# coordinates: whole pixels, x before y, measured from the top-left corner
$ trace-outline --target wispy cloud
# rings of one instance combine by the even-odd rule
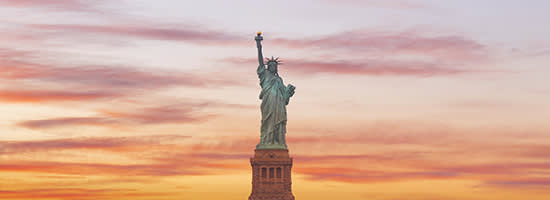
[[[213,76],[214,72],[206,73],[193,73],[174,70],[154,70],[136,66],[119,66],[84,64],[66,64],[41,58],[45,56],[38,52],[5,49],[0,49],[0,79],[3,83],[0,95],[0,101],[16,103],[70,101],[99,100],[105,98],[118,98],[132,95],[139,91],[154,89],[158,90],[179,87],[212,87],[228,85],[240,85],[241,81],[225,76]],[[57,89],[45,89],[41,84],[46,84]]]
[[[456,177],[458,175],[452,172],[440,171],[413,171],[403,172],[381,171],[376,171],[362,170],[355,168],[297,168],[296,172],[306,175],[308,179],[316,181],[330,181],[345,182],[356,183],[379,182],[385,182],[421,179],[425,180],[428,179],[447,179]]]
[[[141,24],[124,24],[102,25],[65,24],[35,24],[29,25],[27,27],[46,32],[51,36],[59,35],[60,36],[67,36],[67,33],[72,33],[68,36],[91,36],[96,37],[100,36],[109,37],[118,37],[121,39],[126,39],[130,38],[137,39],[177,41],[200,44],[213,44],[220,45],[246,43],[247,40],[241,35],[232,33],[225,31],[219,31],[195,25],[164,25],[145,22]]]
[[[109,127],[114,126],[156,124],[179,123],[199,123],[215,116],[211,114],[203,114],[198,112],[210,104],[179,103],[181,104],[157,106],[152,107],[134,108],[134,107],[129,110],[113,110],[100,109],[98,115],[89,117],[67,117],[43,119],[29,120],[19,122],[18,125],[24,127],[34,129],[44,129],[64,127],[83,126]]]
[[[106,116],[119,119],[132,121],[136,123],[144,124],[163,123],[176,123],[193,122],[197,122],[205,120],[214,116],[212,115],[205,115],[197,114],[197,111],[204,108],[210,104],[199,104],[189,103],[187,104],[178,104],[158,106],[151,107],[147,107],[137,111],[127,111],[105,110],[100,111]]]
[[[474,40],[458,35],[447,35],[439,36],[414,30],[396,31],[356,30],[331,35],[297,39],[282,38],[266,39],[266,45],[281,46],[286,48],[306,50],[315,54],[321,54],[325,52],[330,52],[329,56],[321,56],[317,58],[310,56],[306,58],[293,57],[289,58],[283,58],[285,70],[304,75],[308,75],[321,73],[347,75],[394,76],[441,76],[483,72],[483,70],[468,69],[469,64],[486,61],[490,56],[486,46]],[[257,61],[251,58],[228,58],[221,61],[237,64],[246,64],[251,65]]]
[[[183,143],[191,138],[189,136],[169,135],[150,135],[148,136],[116,137],[86,137],[33,141],[8,141],[0,142],[0,153],[4,159],[19,156],[19,159],[10,159],[10,162],[0,162],[0,170],[4,172],[17,172],[87,176],[91,175],[144,176],[167,176],[200,175],[226,173],[222,170],[241,169],[247,166],[246,163],[234,163],[235,159],[240,161],[243,155],[221,154],[189,151],[190,146]],[[134,164],[106,163],[103,159],[91,156],[85,162],[71,161],[53,161],[41,159],[29,159],[22,155],[55,155],[55,152],[84,152],[101,151],[110,155],[117,155],[126,157],[132,160],[140,160]],[[135,156],[130,152],[140,152],[140,156]]]
[[[37,103],[52,102],[75,101],[82,101],[95,100],[103,98],[109,98],[118,97],[122,95],[107,91],[74,92],[66,91],[33,90],[0,90],[0,102],[17,103]]]
[[[291,72],[306,75],[312,75],[325,73],[329,74],[350,75],[388,76],[425,76],[448,75],[452,75],[468,73],[473,73],[473,70],[463,69],[457,69],[450,67],[442,66],[435,63],[416,61],[382,60],[378,60],[374,59],[362,61],[350,60],[336,60],[332,61],[320,60],[315,61],[304,59],[285,59],[284,66],[281,67]],[[251,59],[247,59],[229,58],[222,61],[237,64],[246,64],[251,65],[257,60]]]
[[[70,150],[98,150],[118,152],[119,151],[136,151],[145,149],[155,145],[168,144],[175,143],[187,140],[191,137],[189,136],[175,135],[147,135],[143,136],[123,137],[86,137],[68,138],[44,140],[20,141],[0,141],[0,154],[17,154],[21,153],[44,152]]]
[[[439,132],[440,127],[432,127],[433,132],[403,132],[379,127],[378,132],[373,132],[364,137],[350,137],[346,134],[322,137],[290,137],[289,142],[296,149],[302,149],[306,146],[311,152],[299,151],[292,154],[296,162],[301,164],[295,166],[295,172],[304,175],[309,180],[319,180],[352,183],[389,182],[441,179],[469,179],[489,183],[483,186],[490,187],[517,184],[544,186],[545,181],[529,179],[533,172],[548,173],[549,163],[545,163],[546,155],[532,155],[531,152],[540,151],[540,146],[531,147],[530,145],[516,146],[510,150],[510,145],[505,145],[501,142],[489,143],[476,140],[466,140],[450,131],[443,133]],[[11,171],[54,174],[78,174],[82,175],[99,174],[107,175],[112,174],[156,176],[172,176],[218,174],[225,174],[249,170],[248,162],[242,162],[254,154],[250,151],[257,140],[250,138],[235,137],[217,138],[205,143],[185,142],[192,140],[187,136],[162,135],[158,136],[114,137],[97,137],[73,138],[37,141],[0,142],[0,153],[5,156],[30,155],[38,153],[48,155],[55,152],[77,152],[100,151],[115,155],[123,155],[129,159],[147,160],[146,164],[107,164],[95,159],[88,159],[88,162],[59,162],[39,160],[34,161],[13,159],[0,165],[0,169],[7,172]],[[325,154],[314,153],[316,149],[343,145],[354,145],[355,153]],[[482,162],[471,162],[461,156],[467,157],[473,160],[482,160],[506,153],[507,158],[493,159]],[[374,151],[367,148],[358,148],[358,144],[376,147]],[[416,151],[395,149],[396,145],[404,149],[415,147]],[[139,157],[133,157],[131,152],[141,152]],[[512,175],[516,178],[507,182],[505,178]],[[453,162],[445,162],[449,157],[454,157]],[[520,161],[515,158],[529,158],[530,161],[524,160]],[[340,165],[348,162],[347,166]]]
[[[87,175],[117,175],[128,176],[132,175],[139,176],[166,176],[189,175],[201,175],[206,173],[202,171],[198,171],[196,168],[184,167],[185,163],[178,163],[174,162],[170,163],[135,164],[112,164],[90,163],[66,162],[33,161],[14,161],[13,162],[0,164],[0,170],[4,171],[19,172],[47,173],[54,174],[64,174]]]
[[[174,195],[166,192],[147,192],[139,191],[135,189],[111,189],[113,188],[105,189],[95,189],[72,187],[67,187],[65,188],[35,188],[31,189],[9,190],[0,190],[0,198],[11,199],[77,199],[82,200],[105,199],[118,199],[129,198],[148,197],[146,196],[155,197],[159,197],[167,195]]]
[[[448,59],[468,61],[483,59],[487,57],[487,51],[486,46],[474,40],[458,35],[447,35],[439,36],[412,30],[398,31],[358,30],[354,30],[326,36],[319,36],[315,38],[289,39],[282,38],[274,39],[269,43],[285,46],[291,48],[315,48],[319,51],[326,49],[330,49],[334,54],[334,51],[344,51],[353,55],[359,55],[366,56],[370,55],[387,56],[396,56],[406,54],[410,55],[423,56],[434,59]]]
[[[235,81],[227,80],[211,79],[206,76],[202,77],[198,75],[183,72],[164,70],[147,71],[138,67],[110,66],[92,66],[88,65],[61,67],[57,67],[50,65],[39,64],[13,65],[13,63],[0,63],[0,67],[3,71],[0,78],[11,80],[16,80],[31,79],[59,83],[70,83],[84,85],[88,85],[121,88],[153,88],[183,85],[188,86],[203,87],[211,85],[219,85],[229,83],[236,83]]]
[[[405,0],[390,1],[378,0],[339,0],[341,1],[333,0],[325,0],[326,2],[338,4],[343,5],[349,4],[350,5],[373,6],[374,7],[393,8],[404,9],[415,9],[426,8],[429,6],[428,5],[417,2]]]
[[[86,125],[91,126],[98,126],[115,125],[119,123],[116,120],[107,118],[97,117],[65,117],[63,118],[57,118],[37,120],[29,120],[18,123],[18,125],[24,127],[34,129],[42,129],[60,127],[65,127],[70,126],[70,127]]]
[[[491,186],[504,187],[515,187],[513,188],[522,187],[550,187],[550,178],[536,177],[532,177],[534,178],[513,179],[505,180],[490,180],[485,182],[485,184],[487,184]]]
[[[0,5],[13,7],[26,8],[40,8],[59,11],[95,11],[96,4],[97,5],[106,1],[104,0],[86,1],[84,0],[1,0]]]

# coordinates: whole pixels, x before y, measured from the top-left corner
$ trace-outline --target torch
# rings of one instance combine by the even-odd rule
[[[262,34],[261,36],[262,32],[260,31],[258,32],[257,33],[257,37],[256,35],[255,39],[257,43],[258,48],[261,48],[261,42],[263,39]]]
[[[258,59],[260,66],[262,66],[263,68],[264,64],[262,50],[261,42],[263,39],[262,35],[261,37],[262,32],[260,31],[258,32],[257,33],[257,34],[255,38],[257,44],[258,52]]]

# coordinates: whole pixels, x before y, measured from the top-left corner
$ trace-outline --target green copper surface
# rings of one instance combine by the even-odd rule
[[[292,85],[285,86],[282,79],[277,73],[279,62],[277,59],[272,59],[268,60],[267,67],[265,66],[263,58],[261,42],[263,38],[259,33],[255,38],[257,44],[259,65],[257,69],[257,73],[260,80],[260,85],[262,89],[259,98],[262,100],[261,105],[261,111],[262,115],[260,141],[256,148],[259,149],[287,149],[286,140],[286,129],[287,117],[286,106],[289,102],[290,97],[294,96],[295,87]]]

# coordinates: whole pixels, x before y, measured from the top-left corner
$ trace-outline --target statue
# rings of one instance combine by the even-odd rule
[[[285,136],[286,134],[286,127],[287,117],[286,106],[289,102],[290,97],[294,96],[295,88],[293,85],[284,86],[282,78],[278,74],[278,65],[281,64],[278,58],[267,59],[267,70],[264,61],[261,43],[263,39],[260,31],[255,38],[258,50],[258,58],[259,64],[257,71],[260,81],[260,85],[262,89],[259,97],[262,101],[261,106],[261,112],[262,116],[260,141],[256,148],[259,149],[287,149]]]

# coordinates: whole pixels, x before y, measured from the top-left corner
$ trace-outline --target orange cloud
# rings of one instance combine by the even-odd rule
[[[83,125],[100,126],[113,124],[117,124],[117,121],[112,119],[97,117],[66,117],[64,118],[58,118],[38,120],[29,120],[18,123],[18,125],[28,128],[34,129],[43,128],[52,128],[62,126],[74,126]]]
[[[0,141],[0,154],[4,155],[9,154],[56,151],[65,150],[98,150],[118,152],[121,151],[137,151],[146,149],[152,146],[160,146],[161,144],[177,142],[189,139],[191,136],[169,135],[155,135],[151,136],[119,137],[89,137],[69,138],[46,140],[18,141]]]
[[[86,163],[60,162],[38,161],[19,161],[13,160],[8,163],[0,163],[0,170],[6,172],[21,172],[44,173],[58,174],[81,175],[118,175],[129,176],[133,175],[138,176],[165,176],[188,175],[199,175],[206,174],[207,170],[195,167],[203,163],[195,164],[194,168],[190,168],[190,164],[174,162],[168,163],[136,164],[129,165],[119,164]]]
[[[548,172],[550,165],[545,162],[547,155],[534,153],[546,149],[545,145],[522,144],[518,136],[499,133],[501,139],[488,142],[481,137],[466,139],[460,135],[461,130],[448,130],[444,132],[437,126],[420,128],[392,129],[380,125],[375,128],[364,126],[369,134],[351,135],[347,133],[317,137],[289,137],[289,145],[294,149],[308,149],[308,152],[293,150],[292,155],[295,161],[294,169],[296,173],[304,175],[308,180],[321,180],[352,183],[393,182],[438,179],[460,179],[475,180],[486,183],[482,187],[501,187],[507,183],[512,184],[536,185],[540,187],[545,187],[544,181],[529,182],[532,176],[540,176]],[[38,153],[49,155],[57,151],[72,152],[100,151],[109,154],[126,156],[130,159],[149,160],[148,164],[105,164],[99,159],[89,159],[89,163],[75,162],[55,162],[40,160],[33,161],[11,160],[0,165],[0,170],[8,172],[18,172],[60,174],[76,174],[85,175],[96,174],[109,175],[114,174],[156,176],[166,176],[226,174],[251,170],[247,159],[253,155],[252,150],[258,139],[253,138],[230,137],[213,139],[206,143],[181,143],[176,141],[189,140],[187,136],[151,136],[147,137],[99,138],[79,138],[37,141],[5,142],[0,143],[0,154],[13,157],[18,155]],[[341,146],[354,144],[352,153],[320,154],[316,151],[334,146]],[[133,157],[135,151],[147,156]],[[363,147],[376,146],[375,151]],[[395,127],[408,127],[403,124]],[[537,137],[547,137],[541,134]],[[406,149],[413,147],[417,150]]]
[[[248,155],[222,154],[211,152],[197,152],[192,150],[192,146],[181,143],[191,137],[188,136],[170,135],[152,135],[150,136],[120,137],[87,137],[34,141],[8,141],[0,142],[0,155],[5,156],[4,159],[0,159],[0,172],[15,172],[38,173],[73,175],[107,175],[166,176],[199,175],[227,173],[227,170],[240,170],[247,166],[248,162],[239,162]],[[55,157],[56,151],[81,153],[96,151],[101,151],[102,153],[123,156],[133,160],[138,159],[141,163],[148,160],[145,164],[117,164],[105,163],[102,158],[88,157],[87,162],[53,161],[40,158]],[[29,158],[39,158],[29,160],[28,155],[46,155],[44,156],[33,156]],[[74,155],[68,154],[65,157]],[[136,152],[139,156],[134,156]]]
[[[297,167],[295,171],[298,173],[306,175],[308,179],[316,181],[322,181],[320,180],[342,182],[357,183],[380,182],[386,182],[410,180],[442,179],[446,179],[455,178],[458,174],[453,172],[439,171],[414,171],[402,172],[380,171],[361,170],[356,168],[305,168]]]
[[[546,187],[550,187],[550,178],[536,177],[532,178],[525,178],[502,180],[493,180],[485,181],[485,184],[492,186],[501,187],[540,187],[544,188]]]
[[[85,200],[108,199],[120,199],[136,197],[159,197],[169,195],[174,195],[166,192],[144,192],[138,191],[134,189],[97,189],[77,188],[71,187],[69,188],[38,188],[18,190],[0,190],[0,198],[7,199],[74,199]]]

